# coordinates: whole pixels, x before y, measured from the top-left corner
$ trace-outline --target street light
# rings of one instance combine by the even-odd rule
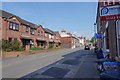
[[[94,36],[95,40],[94,38],[95,41],[94,42],[96,46],[96,40],[95,36],[96,32],[96,23],[94,23]]]
[[[96,23],[94,23],[94,31],[96,34]]]

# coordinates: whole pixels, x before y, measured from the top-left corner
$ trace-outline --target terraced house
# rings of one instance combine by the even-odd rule
[[[55,47],[60,46],[61,43],[60,38],[61,38],[59,34],[59,32],[53,31],[49,29],[45,28],[44,29],[41,25],[37,25],[35,24],[22,19],[19,17],[10,13],[6,12],[7,11],[0,10],[1,11],[2,11],[2,14],[0,14],[0,21],[2,21],[2,28],[1,27],[0,29],[2,29],[2,39],[3,38],[7,40],[12,41],[15,39],[19,40],[23,45],[23,48],[24,46],[26,50],[29,50],[30,46],[41,46],[47,48],[49,47],[49,44],[51,44]]]
[[[106,15],[105,19],[103,15],[101,18],[100,14],[101,15],[100,11],[101,7],[102,6],[106,7],[103,3],[105,2],[101,2],[101,4],[99,1],[98,6],[97,15],[96,19],[97,33],[102,33],[102,38],[98,39],[97,40],[97,44],[100,50],[101,49],[102,49],[105,56],[108,55],[105,53],[109,52],[110,58],[120,57],[120,19],[118,16],[118,19],[113,19],[116,17],[109,17],[109,16],[107,17]],[[111,10],[117,9],[117,8],[120,9],[120,2],[117,0],[114,5],[112,6],[111,5]],[[110,6],[111,3],[113,3],[112,1],[108,6],[106,1],[106,3],[107,7],[109,6]],[[118,6],[115,8],[112,7],[115,6],[113,7]],[[118,15],[119,16],[120,16],[120,14]]]

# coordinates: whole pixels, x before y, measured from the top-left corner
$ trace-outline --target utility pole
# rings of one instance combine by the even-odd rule
[[[94,35],[95,35],[95,33],[97,33],[97,31],[96,31],[96,23],[94,23]],[[96,39],[94,38],[95,41],[94,41],[96,45]],[[96,37],[94,36],[94,37]]]

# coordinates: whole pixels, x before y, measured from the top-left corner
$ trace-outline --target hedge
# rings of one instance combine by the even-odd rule
[[[24,51],[26,49],[24,48],[23,47],[22,43],[21,43],[17,40],[15,40],[11,42],[7,41],[9,40],[2,39],[2,47],[3,51],[8,51],[6,52],[15,51]]]
[[[34,46],[35,47],[30,47],[30,50],[44,50],[45,48],[44,47]]]

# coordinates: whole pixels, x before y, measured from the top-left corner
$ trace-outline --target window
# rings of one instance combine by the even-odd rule
[[[116,27],[117,33],[117,42],[118,54],[119,58],[120,56],[120,21],[119,19],[116,23],[117,25],[117,29]]]
[[[49,38],[52,38],[51,35],[52,34],[49,34]]]
[[[9,29],[16,30],[18,31],[19,29],[19,25],[15,23],[11,22],[10,21]]]
[[[28,27],[26,25],[26,32],[28,32]]]
[[[17,23],[16,26],[16,30],[19,30],[18,25]]]
[[[30,45],[34,45],[34,40],[31,40],[30,43]]]
[[[17,24],[13,23],[13,30],[15,30],[16,25]]]
[[[47,42],[45,42],[45,46],[47,46]]]
[[[9,42],[12,42],[12,38],[9,38]]]
[[[13,26],[11,21],[10,24],[9,29],[12,29],[12,25]]]
[[[34,29],[31,29],[31,34],[34,35]]]
[[[54,38],[53,34],[51,38],[54,39]]]
[[[38,35],[40,35],[40,31],[38,31]]]
[[[58,40],[58,37],[56,37],[56,40]]]
[[[43,36],[43,31],[41,31],[41,36]]]
[[[44,44],[45,43],[41,42],[41,46],[44,46]]]
[[[45,33],[45,37],[47,38],[47,33]]]

